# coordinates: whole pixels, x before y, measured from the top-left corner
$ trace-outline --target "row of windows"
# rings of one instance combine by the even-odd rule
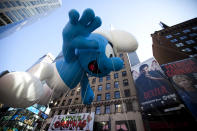
[[[126,77],[127,76],[127,72],[126,71],[122,71],[122,77]],[[114,79],[117,79],[118,77],[118,73],[115,73],[114,75]],[[95,84],[96,82],[96,78],[93,78],[92,80],[92,84]],[[107,74],[106,79],[107,81],[111,79],[109,74],[108,76]],[[99,82],[103,82],[103,77],[101,77],[100,79],[99,77]]]
[[[169,39],[173,37],[173,35],[176,36],[182,34],[178,32],[176,33],[172,35],[170,34],[171,35],[164,36],[168,39]],[[191,32],[191,30],[189,29],[184,29],[186,30],[181,31],[186,34]],[[195,27],[192,27],[192,30],[196,31],[197,30],[197,26],[193,26]],[[196,36],[197,34],[195,33],[192,33],[188,35],[192,36]],[[185,39],[184,37],[183,39]]]
[[[131,96],[130,91],[131,90],[128,89],[124,90],[124,96],[126,97],[130,97]],[[62,104],[60,105],[62,106],[66,105],[70,105],[72,101],[72,99],[69,99],[67,103],[66,104],[66,100],[63,100]],[[115,91],[114,94],[114,98],[116,99],[120,98],[120,92],[119,91]],[[105,93],[105,100],[110,100],[111,98],[111,94],[109,93]],[[96,100],[97,101],[101,101],[102,95],[100,94],[98,94]],[[74,104],[78,103],[79,101],[78,102],[79,98],[75,98],[74,100]],[[58,105],[60,101],[59,101],[54,105]],[[74,93],[70,93],[73,95],[74,95]]]
[[[184,42],[188,45],[195,44],[195,41],[193,40],[189,40]],[[177,48],[178,47],[182,47],[186,45],[182,43],[182,42],[180,43],[175,44]]]
[[[128,86],[129,85],[128,80],[129,79],[125,79],[124,81],[123,79],[123,86]],[[114,83],[114,88],[119,88],[119,83],[120,82],[116,81]],[[110,90],[111,89],[111,85],[112,84],[108,83],[106,85],[106,90]],[[98,90],[99,92],[102,91],[103,87],[102,85],[98,85]],[[94,86],[92,88],[94,91]]]
[[[130,97],[131,95],[130,96],[130,91],[131,90],[127,89],[123,91],[125,92],[124,93],[125,97]],[[115,91],[114,94],[114,98],[116,99],[120,98],[120,91]],[[111,98],[111,94],[109,93],[105,93],[105,100],[110,100]],[[101,101],[102,95],[100,94],[97,95],[97,100],[95,101]]]
[[[115,107],[115,111],[116,113],[121,112],[123,112],[122,104],[116,104],[114,105]],[[111,113],[111,106],[109,105],[105,105],[104,114],[108,114]],[[131,102],[125,104],[126,106],[126,110],[129,111],[133,111],[133,107]],[[95,114],[101,114],[101,106],[97,106],[95,109]],[[91,112],[91,108],[89,107],[86,112]],[[79,110],[79,113],[83,112],[83,110],[81,107]],[[52,118],[53,116],[55,112],[56,111],[52,111],[51,116]],[[59,110],[58,113],[59,116],[62,112],[62,110]],[[72,111],[73,112],[74,112],[77,110],[73,108]],[[67,114],[68,110],[67,111],[66,109],[64,114]]]

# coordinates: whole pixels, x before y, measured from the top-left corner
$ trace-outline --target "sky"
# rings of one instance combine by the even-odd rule
[[[197,0],[96,0],[98,1],[90,0],[62,0],[62,6],[54,11],[50,14],[38,20],[30,25],[26,26],[20,30],[0,40],[0,72],[5,70],[14,71],[24,71],[26,70],[37,61],[40,57],[49,52],[53,54],[56,57],[62,48],[62,30],[68,21],[68,14],[69,10],[74,9],[78,10],[80,14],[87,8],[92,8],[97,16],[101,17],[102,21],[102,25],[100,28],[107,30],[109,30],[111,25],[116,29],[124,30],[133,34],[136,38],[139,44],[139,46],[136,52],[139,57],[140,61],[142,62],[152,57],[152,40],[151,35],[156,31],[161,30],[159,23],[161,21],[170,26],[177,24],[196,17],[197,15]]]

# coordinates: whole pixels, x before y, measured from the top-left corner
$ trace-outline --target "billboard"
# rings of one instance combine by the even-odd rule
[[[197,118],[197,60],[193,58],[190,58],[186,59],[170,63],[166,64],[161,66],[165,73],[170,79],[173,84],[175,89],[185,105],[190,111],[195,118],[196,120]]]
[[[178,104],[177,95],[176,95],[171,83],[170,82],[155,59],[153,58],[151,58],[137,65],[132,67],[132,74],[136,89],[139,101],[142,111],[153,111],[153,109],[161,108],[161,109],[169,107],[174,104]]]
[[[90,112],[92,113],[81,113],[75,114],[59,115],[55,115],[52,120],[48,131],[93,131],[94,116],[94,112]]]

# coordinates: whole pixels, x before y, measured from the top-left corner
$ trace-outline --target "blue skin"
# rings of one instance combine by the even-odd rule
[[[84,104],[91,104],[94,98],[94,94],[90,86],[87,74],[97,77],[102,77],[108,75],[112,71],[117,71],[123,68],[123,62],[120,58],[116,57],[111,58],[106,56],[105,51],[106,45],[109,44],[106,38],[98,34],[91,34],[94,30],[101,26],[101,19],[94,14],[93,10],[87,8],[83,13],[79,20],[79,13],[75,10],[71,10],[69,13],[69,21],[63,30],[62,34],[63,36],[63,50],[62,48],[64,59],[56,62],[56,66],[60,76],[66,85],[71,89],[75,88],[80,81],[81,91],[82,100]],[[91,70],[88,68],[90,63],[94,61],[94,66],[98,66],[97,70]]]

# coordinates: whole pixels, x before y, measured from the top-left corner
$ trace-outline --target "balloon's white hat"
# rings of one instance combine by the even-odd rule
[[[113,45],[113,49],[116,56],[117,56],[118,51],[119,52],[131,52],[135,51],[138,47],[138,45],[137,41],[132,34],[129,33],[125,31],[119,30],[115,30],[105,31],[101,30],[97,30],[92,33],[94,33],[99,34],[103,36]]]

